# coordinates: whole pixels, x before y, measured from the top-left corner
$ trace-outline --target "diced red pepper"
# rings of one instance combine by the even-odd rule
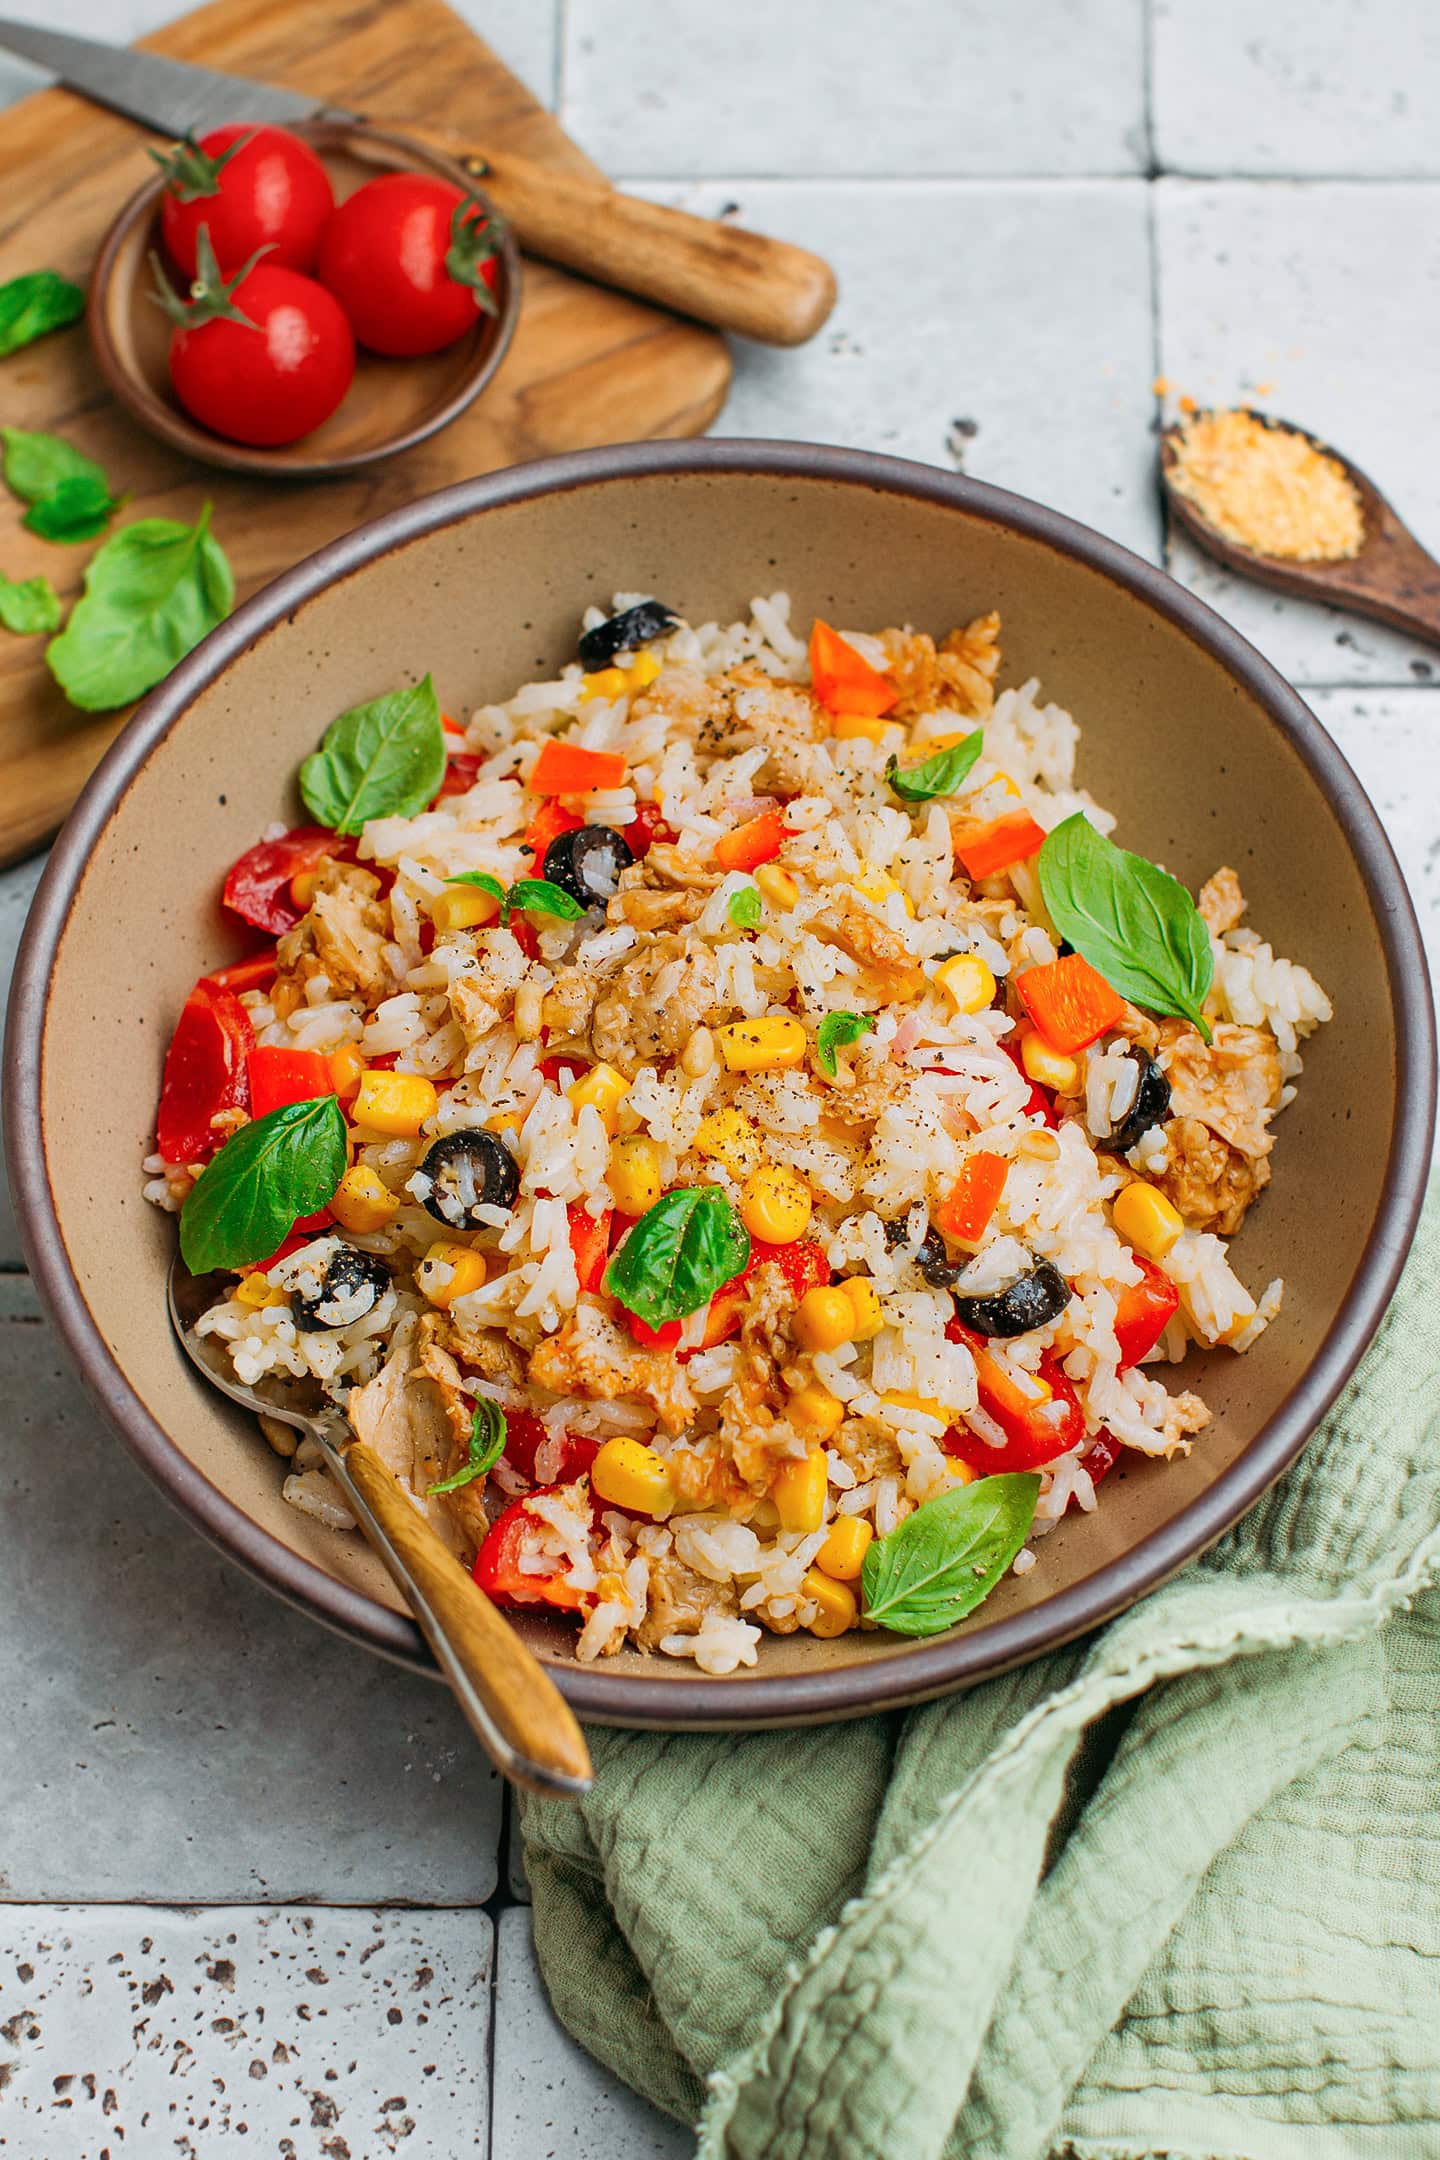
[[[1029,1016],[1045,1040],[1063,1054],[1070,1054],[1094,1042],[1121,1018],[1126,1002],[1082,955],[1074,951],[1050,963],[1024,969],[1015,978],[1015,988]]]
[[[954,1318],[946,1327],[947,1339],[969,1346],[975,1360],[980,1408],[1006,1433],[1006,1445],[996,1448],[963,1425],[951,1426],[942,1437],[943,1449],[982,1474],[1034,1470],[1079,1446],[1085,1437],[1084,1417],[1074,1388],[1052,1352],[1042,1354],[1036,1376],[1050,1391],[1040,1400],[1031,1400],[988,1349],[986,1339]]]
[[[201,980],[214,989],[227,990],[238,996],[245,992],[263,987],[273,979],[277,971],[277,956],[273,945],[267,949],[250,957],[214,971]]]
[[[1081,1465],[1089,1475],[1093,1485],[1098,1485],[1114,1466],[1121,1453],[1121,1444],[1109,1430],[1103,1427],[1080,1456]],[[1078,1505],[1072,1496],[1070,1506]]]
[[[535,960],[539,954],[539,944],[536,930],[523,913],[511,914],[507,927],[514,941],[528,960]]]
[[[639,1315],[622,1306],[620,1310],[627,1327],[636,1343],[646,1349],[674,1351],[680,1341],[684,1323],[680,1318],[665,1322],[657,1329],[651,1327]]]
[[[594,1294],[599,1292],[609,1256],[612,1209],[593,1217],[582,1204],[574,1203],[567,1207],[569,1237],[581,1294]]]
[[[307,1216],[297,1218],[281,1243],[269,1257],[257,1263],[259,1272],[267,1272],[312,1239],[330,1228],[335,1219],[327,1205]]]
[[[1052,1095],[1032,1081],[1024,1115],[1040,1115],[1051,1129],[1058,1129],[1060,1119]],[[1000,1045],[1023,1078],[1028,1081],[1019,1047],[1007,1040]]]
[[[577,1078],[588,1069],[588,1061],[580,1055],[546,1056],[538,1061],[537,1068],[543,1079],[556,1086],[565,1085],[565,1075],[569,1075],[572,1079]]]
[[[816,695],[830,712],[875,717],[885,714],[898,702],[899,691],[892,681],[869,664],[864,657],[829,625],[816,618],[808,647],[812,680]]]
[[[504,1454],[511,1467],[532,1484],[536,1483],[536,1451],[551,1438],[542,1420],[532,1412],[525,1410],[507,1410]],[[553,1482],[567,1485],[588,1472],[598,1452],[599,1442],[588,1436],[567,1432],[562,1433],[560,1463]]]
[[[290,891],[291,881],[302,872],[313,869],[327,856],[341,857],[353,852],[353,845],[325,827],[300,827],[275,840],[259,842],[236,861],[226,878],[222,894],[223,904],[244,921],[277,938],[293,927],[306,911],[297,905]]]
[[[319,1052],[275,1046],[260,1046],[250,1051],[247,1058],[251,1116],[258,1119],[279,1107],[336,1093],[327,1059]]]
[[[520,1565],[528,1530],[539,1527],[539,1519],[530,1514],[526,1497],[510,1504],[493,1524],[477,1554],[473,1569],[474,1580],[495,1603],[509,1607],[539,1605],[576,1612],[582,1606],[584,1594],[573,1589],[564,1566],[547,1575],[526,1572]]]
[[[1141,1281],[1126,1288],[1118,1299],[1115,1326],[1122,1369],[1138,1363],[1156,1346],[1179,1306],[1179,1290],[1162,1269],[1138,1253],[1131,1253],[1143,1272]]]
[[[655,842],[674,843],[678,835],[665,819],[657,803],[643,802],[637,805],[635,817],[629,825],[623,829],[623,836],[636,860],[643,858]]]
[[[545,802],[524,833],[523,847],[532,854],[534,868],[538,872],[550,843],[564,832],[579,830],[584,822],[579,816],[565,810],[554,799]]]
[[[1037,852],[1046,837],[1044,829],[1026,811],[1006,815],[987,822],[952,825],[955,851],[969,877],[977,881],[995,876]]]
[[[485,761],[483,754],[452,750],[449,756],[439,789],[434,800],[438,802],[448,797],[465,793],[474,785],[480,767]]]
[[[619,787],[624,784],[628,768],[627,761],[623,753],[587,748],[551,737],[542,747],[526,783],[531,792],[538,795],[561,795],[582,794]]]
[[[726,871],[748,872],[777,857],[788,834],[781,810],[771,808],[721,836],[714,845],[714,858],[718,866]]]
[[[788,1289],[797,1301],[811,1288],[830,1284],[831,1268],[822,1248],[814,1240],[799,1240],[780,1246],[752,1239],[750,1256],[743,1271],[720,1286],[713,1295],[701,1347],[709,1350],[738,1332],[748,1296],[750,1278],[762,1264],[773,1263],[780,1268]]]
[[[167,1162],[182,1164],[208,1161],[222,1144],[222,1136],[213,1129],[212,1121],[220,1112],[250,1106],[245,1062],[255,1040],[248,1016],[235,993],[202,980],[187,998],[166,1055],[156,1127],[157,1150]]]
[[[943,1200],[933,1211],[933,1219],[942,1234],[962,1243],[975,1243],[981,1238],[998,1204],[1008,1173],[1007,1159],[989,1152],[979,1151],[967,1157],[957,1181]]]

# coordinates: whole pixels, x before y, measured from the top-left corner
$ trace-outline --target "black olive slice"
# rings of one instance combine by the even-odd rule
[[[410,1190],[432,1216],[451,1229],[473,1230],[486,1226],[479,1208],[512,1208],[519,1191],[519,1168],[499,1137],[476,1129],[448,1134],[433,1143],[411,1181]]]
[[[301,1269],[292,1281],[290,1291],[292,1315],[297,1328],[311,1333],[350,1325],[372,1311],[390,1285],[390,1274],[379,1256],[337,1241],[313,1274]],[[317,1263],[323,1258],[317,1251]]]
[[[1124,1154],[1137,1145],[1145,1133],[1165,1118],[1170,1108],[1171,1090],[1169,1082],[1154,1059],[1143,1049],[1136,1047],[1129,1053],[1140,1066],[1140,1077],[1131,1106],[1119,1124],[1105,1138],[1105,1145],[1115,1153]]]
[[[1072,1295],[1069,1285],[1051,1262],[1041,1261],[1001,1291],[990,1296],[954,1297],[956,1316],[967,1327],[987,1337],[1014,1337],[1046,1325],[1059,1316]]]
[[[648,600],[607,619],[582,635],[579,641],[578,656],[586,673],[599,671],[610,665],[619,653],[635,649],[675,628],[681,620],[665,603]]]
[[[925,1236],[913,1256],[914,1263],[929,1286],[944,1289],[952,1288],[968,1261],[954,1263],[950,1261],[942,1236],[934,1226],[927,1223]],[[886,1222],[884,1231],[887,1248],[893,1252],[906,1242],[908,1237],[908,1217],[902,1216]]]
[[[620,873],[637,859],[621,833],[607,826],[589,825],[559,835],[547,846],[540,874],[586,908],[604,904],[617,890]]]

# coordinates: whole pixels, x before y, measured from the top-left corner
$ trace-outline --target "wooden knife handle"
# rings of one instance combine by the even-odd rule
[[[599,180],[563,171],[508,152],[479,153],[454,135],[407,124],[404,131],[461,164],[512,226],[523,249],[725,330],[769,344],[796,345],[814,336],[829,316],[836,298],[836,278],[827,262],[807,250],[723,222],[664,207],[624,193]]]
[[[359,1441],[329,1458],[377,1552],[410,1605],[473,1730],[499,1769],[511,1780],[548,1797],[579,1798],[591,1783],[592,1766],[582,1731],[555,1684],[410,1499],[380,1457]]]

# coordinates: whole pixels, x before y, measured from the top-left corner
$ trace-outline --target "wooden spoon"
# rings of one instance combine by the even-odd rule
[[[1237,573],[1303,599],[1323,602],[1377,619],[1430,644],[1440,644],[1440,562],[1421,545],[1372,481],[1344,455],[1305,430],[1269,414],[1255,414],[1257,419],[1301,436],[1343,468],[1360,498],[1366,536],[1357,556],[1328,561],[1300,561],[1260,554],[1223,535],[1175,482],[1179,439],[1186,423],[1173,423],[1162,430],[1160,450],[1161,479],[1172,515],[1199,547]]]
[[[193,1276],[176,1253],[168,1280],[170,1319],[184,1351],[212,1386],[257,1415],[278,1419],[315,1438],[358,1523],[414,1614],[466,1718],[496,1767],[511,1781],[550,1798],[579,1799],[590,1788],[593,1772],[583,1733],[552,1680],[448,1548],[376,1452],[353,1438],[341,1412],[318,1397],[318,1388],[272,1376],[253,1389],[238,1382],[227,1354],[215,1338],[195,1333],[195,1323],[222,1290],[227,1278]]]

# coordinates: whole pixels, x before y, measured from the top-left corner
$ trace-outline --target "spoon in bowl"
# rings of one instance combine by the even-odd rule
[[[314,1439],[358,1524],[410,1607],[473,1731],[498,1769],[511,1781],[550,1798],[579,1799],[592,1783],[592,1767],[582,1731],[554,1682],[451,1552],[375,1450],[353,1437],[343,1413],[322,1397],[318,1382],[271,1375],[255,1388],[239,1383],[221,1342],[196,1332],[196,1323],[229,1281],[221,1275],[193,1276],[177,1252],[170,1266],[166,1297],[172,1325],[184,1351],[210,1384],[254,1414],[280,1420]]]
[[[1302,599],[1322,602],[1372,617],[1428,643],[1440,645],[1440,562],[1421,545],[1369,477],[1340,452],[1289,421],[1257,414],[1267,424],[1301,437],[1342,469],[1359,498],[1365,537],[1357,555],[1311,562],[1263,554],[1244,546],[1220,531],[1177,483],[1181,439],[1187,422],[1172,423],[1161,432],[1160,475],[1171,513],[1194,542],[1230,570]]]

